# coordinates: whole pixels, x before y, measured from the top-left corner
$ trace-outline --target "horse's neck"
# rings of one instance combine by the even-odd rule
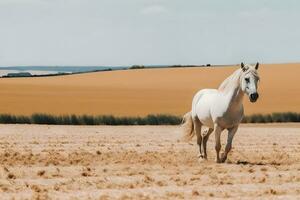
[[[243,101],[244,93],[241,89],[240,85],[239,87],[237,87],[233,89],[227,94],[230,100],[230,105],[233,106],[238,106],[242,105]]]
[[[238,108],[241,104],[242,105],[244,93],[241,88],[240,84],[241,72],[242,71],[238,70],[235,72],[223,82],[219,88],[219,91],[225,95],[227,98],[228,96],[229,103],[229,107],[235,108],[237,106]]]

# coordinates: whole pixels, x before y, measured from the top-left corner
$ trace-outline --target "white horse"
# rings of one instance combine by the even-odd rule
[[[244,94],[248,95],[251,102],[256,102],[259,96],[257,90],[257,86],[259,79],[257,71],[259,64],[258,62],[255,66],[241,63],[241,67],[226,79],[223,82],[218,89],[204,89],[197,92],[192,101],[192,110],[185,114],[183,126],[185,133],[184,138],[189,141],[196,134],[200,152],[199,159],[207,159],[207,154],[206,149],[207,141],[211,133],[214,131],[215,135],[216,162],[218,163],[225,162],[227,155],[231,149],[233,138],[244,115],[243,100]],[[220,158],[219,153],[221,148],[220,137],[221,133],[224,129],[228,129],[228,136],[225,151]],[[201,134],[201,126],[205,126],[209,128],[205,134]],[[203,155],[202,152],[201,144],[203,147]]]

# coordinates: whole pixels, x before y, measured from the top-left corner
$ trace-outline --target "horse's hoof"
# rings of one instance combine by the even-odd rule
[[[203,157],[200,157],[198,160],[199,163],[202,163],[206,161],[207,160]]]
[[[199,158],[204,158],[204,156],[203,155],[199,153],[197,156]]]
[[[222,153],[220,161],[222,162],[220,163],[224,163],[226,161],[227,157],[227,155],[226,157],[224,153]]]

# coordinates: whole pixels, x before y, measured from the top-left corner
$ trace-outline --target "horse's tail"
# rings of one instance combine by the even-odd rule
[[[195,134],[194,130],[193,119],[192,121],[192,116],[191,112],[186,113],[183,117],[182,125],[182,129],[184,134],[183,136],[183,140],[187,142],[191,140]]]

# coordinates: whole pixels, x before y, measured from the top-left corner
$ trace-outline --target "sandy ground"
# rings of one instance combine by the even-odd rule
[[[0,113],[21,114],[29,115],[37,112],[55,114],[90,114],[94,115],[103,114],[108,114],[128,116],[143,115],[160,113],[167,114],[182,115],[191,109],[191,103],[193,95],[199,90],[205,88],[217,88],[225,78],[238,68],[238,66],[231,67],[191,68],[150,69],[104,72],[84,74],[68,76],[33,78],[24,78],[0,79],[0,96],[6,98],[0,98]],[[291,111],[296,112],[300,112],[300,85],[298,82],[300,71],[300,64],[279,64],[277,65],[262,65],[259,70],[261,79],[259,91],[260,91],[260,98],[256,104],[250,104],[248,99],[245,99],[245,114],[261,113],[284,112]]]
[[[202,163],[197,162],[197,147],[194,140],[192,144],[183,143],[179,140],[181,136],[179,126],[120,126],[116,127],[102,126],[55,126],[23,125],[0,125],[0,199],[145,199],[204,199],[228,198],[251,199],[255,198],[264,199],[300,199],[300,125],[294,124],[274,125],[242,125],[237,134],[234,141],[234,148],[229,156],[229,160],[224,164],[217,164],[213,161],[215,157],[213,137],[210,138],[208,145],[209,161]],[[224,143],[226,134],[222,135]]]

